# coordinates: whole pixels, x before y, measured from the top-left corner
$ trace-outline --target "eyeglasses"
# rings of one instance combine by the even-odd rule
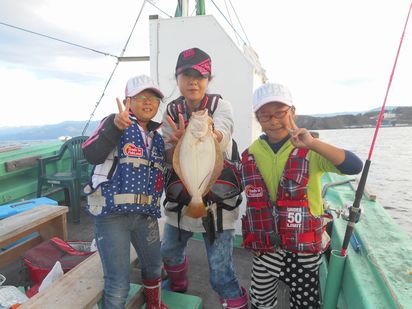
[[[135,95],[137,96],[130,97],[130,99],[135,101],[136,102],[140,104],[140,103],[149,102],[153,104],[159,103],[161,99],[160,98],[156,96],[152,96],[148,97],[143,95]]]
[[[288,109],[280,111],[278,111],[272,114],[258,114],[257,117],[260,122],[267,122],[269,121],[273,118],[277,119],[281,119],[286,116],[287,112],[292,108],[290,106]]]

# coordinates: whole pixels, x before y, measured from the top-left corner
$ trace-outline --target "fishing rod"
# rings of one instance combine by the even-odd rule
[[[403,31],[400,41],[396,56],[388,84],[385,96],[383,103],[377,122],[374,134],[368,156],[367,160],[366,160],[356,192],[354,201],[352,206],[350,210],[349,218],[340,255],[345,257],[347,248],[351,238],[355,224],[359,215],[360,208],[360,202],[363,195],[364,190],[369,170],[371,163],[371,159],[377,136],[383,117],[385,111],[385,107],[389,92],[392,82],[398,59],[403,41],[404,36],[412,7],[412,1],[410,6]]]

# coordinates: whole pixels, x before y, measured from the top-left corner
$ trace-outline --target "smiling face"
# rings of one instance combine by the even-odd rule
[[[277,102],[271,102],[264,105],[256,112],[256,116],[261,126],[263,132],[267,134],[269,142],[274,143],[278,142],[285,138],[289,133],[289,129],[291,129],[290,121],[290,117],[294,117],[294,109],[285,104]]]
[[[198,105],[206,93],[209,81],[209,77],[204,77],[198,72],[194,70],[188,69],[177,76],[177,82],[180,92],[184,96],[189,108],[193,109],[198,106]]]
[[[160,102],[160,98],[151,90],[145,90],[130,98],[130,109],[137,119],[140,125],[145,129],[147,124],[156,114],[158,110]]]

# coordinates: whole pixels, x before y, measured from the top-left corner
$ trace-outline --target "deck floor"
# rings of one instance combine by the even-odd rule
[[[198,296],[203,299],[203,304],[205,309],[216,309],[221,308],[217,295],[212,289],[208,279],[209,277],[205,247],[203,241],[194,240],[190,240],[188,246],[189,268],[189,285],[188,294]],[[250,274],[252,263],[252,258],[251,254],[243,249],[235,248],[233,253],[235,264],[235,268],[241,285],[248,289],[250,284]],[[82,211],[80,223],[68,223],[68,230],[69,240],[74,240],[91,241],[93,238],[93,226],[91,218]],[[20,271],[22,264],[21,260],[16,262],[4,269],[0,269],[0,273],[6,276],[7,280],[6,285],[19,285],[24,275]],[[277,308],[281,309],[289,307],[285,300],[287,291],[279,289],[279,302]],[[132,282],[140,283],[139,272],[133,271]]]

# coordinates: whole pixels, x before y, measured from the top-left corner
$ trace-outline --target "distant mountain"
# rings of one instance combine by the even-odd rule
[[[312,130],[333,129],[356,128],[360,128],[375,127],[380,110],[381,109],[374,109],[363,113],[338,115],[322,117],[298,115],[296,121],[298,126]],[[396,107],[394,108],[385,109],[384,118],[382,122],[382,126],[412,126],[412,107]]]
[[[57,139],[61,136],[77,136],[81,134],[87,121],[67,121],[58,124],[39,126],[15,127],[0,127],[0,141],[23,141],[42,140]],[[311,130],[334,129],[339,129],[361,127],[375,127],[377,118],[380,112],[380,108],[361,113],[344,113],[324,114],[323,116],[309,115],[311,116],[301,115],[297,115],[297,125]],[[412,106],[410,107],[389,107],[385,109],[388,113],[384,119],[383,125],[388,126],[407,125],[412,127]],[[97,127],[100,121],[92,121],[90,124],[86,134],[90,135]]]
[[[38,126],[14,127],[4,127],[0,128],[0,140],[5,140],[9,141],[18,140],[36,140],[57,139],[61,136],[77,136],[81,134],[87,121],[67,121],[58,124]],[[99,121],[92,121],[89,125],[87,132],[89,134],[97,128]]]
[[[355,115],[363,113],[361,112],[336,112],[338,113],[334,113],[316,114],[306,115],[304,116],[319,117],[330,117],[346,115]]]
[[[357,112],[338,112],[334,113],[316,114],[306,115],[304,116],[319,117],[330,117],[346,115],[353,115],[364,114],[370,112],[380,112],[381,108],[382,107],[378,107],[367,111]],[[400,106],[385,106],[385,111],[391,111],[398,108]]]

